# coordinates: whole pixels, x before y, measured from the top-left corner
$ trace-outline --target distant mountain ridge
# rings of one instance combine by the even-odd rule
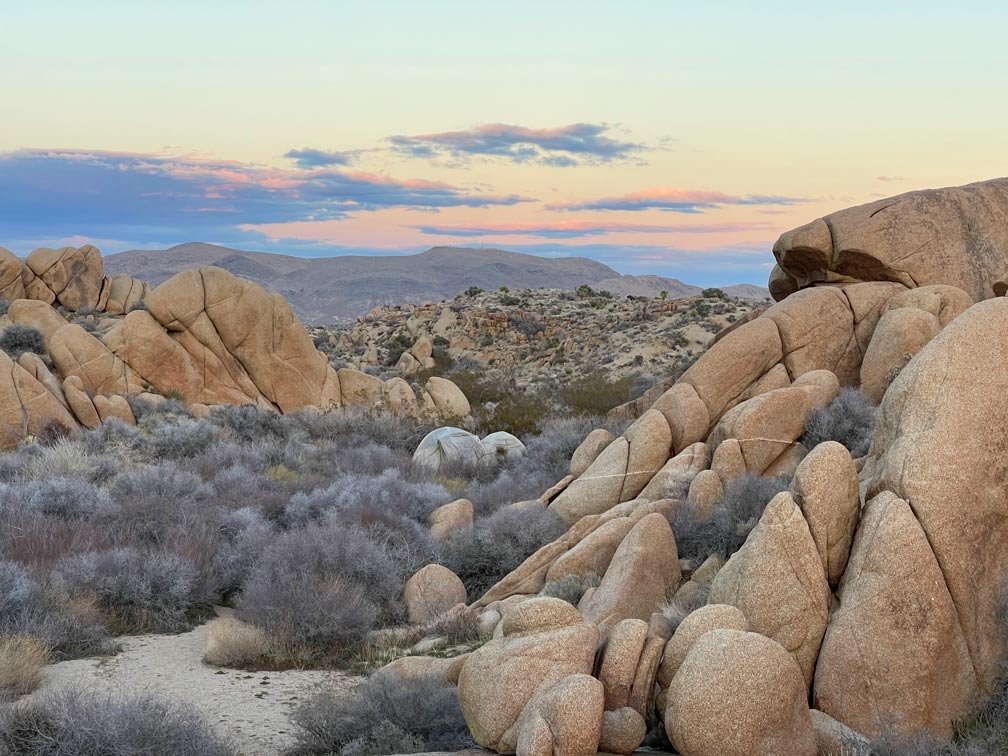
[[[131,250],[104,257],[106,274],[125,273],[157,285],[182,270],[208,265],[216,265],[283,295],[303,321],[310,324],[328,324],[357,317],[382,304],[407,304],[448,299],[473,286],[489,290],[507,286],[511,288],[543,288],[572,289],[584,283],[617,295],[657,296],[665,290],[671,299],[700,293],[701,289],[667,277],[622,275],[600,262],[580,257],[548,258],[493,248],[436,247],[415,255],[397,256],[346,256],[323,258],[302,258],[278,254],[238,250],[200,242],[192,242],[161,250]],[[722,287],[730,295],[746,299],[763,299],[770,295],[766,289],[746,284]]]

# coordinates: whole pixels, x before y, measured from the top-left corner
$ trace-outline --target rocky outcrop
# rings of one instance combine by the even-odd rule
[[[727,332],[677,381],[664,383],[633,405],[637,420],[614,440],[595,432],[574,455],[572,478],[544,501],[571,525],[565,536],[543,547],[476,603],[490,613],[527,605],[548,579],[602,573],[601,584],[584,592],[577,612],[607,637],[593,668],[604,695],[599,746],[625,753],[640,736],[635,712],[648,724],[657,710],[673,746],[682,754],[832,754],[877,735],[948,737],[991,690],[1008,646],[999,618],[999,600],[1008,583],[1008,453],[1007,302],[1008,254],[1004,242],[1008,179],[958,189],[919,193],[840,213],[782,236],[771,287],[781,302]],[[725,562],[716,553],[698,566],[680,560],[670,520],[692,539],[696,516],[718,513],[725,486],[744,472],[783,476],[790,486],[770,502],[740,549]],[[810,414],[833,401],[842,386],[859,387],[882,402],[868,455],[858,459],[834,440],[806,449],[802,442]],[[664,592],[669,620],[649,618]]]
[[[894,281],[911,288],[943,283],[966,291],[975,301],[1002,294],[1007,283],[1005,262],[1008,257],[1008,177],[963,186],[911,192],[833,213],[783,235],[773,248],[778,268],[771,280],[771,293],[777,300],[788,292],[820,282]]]
[[[94,246],[34,250],[23,263],[6,249],[0,249],[0,294],[10,300],[9,322],[38,329],[47,350],[41,365],[51,374],[50,389],[60,402],[74,409],[77,422],[93,428],[107,417],[132,418],[124,398],[145,392],[178,397],[196,407],[255,404],[282,412],[352,406],[385,407],[395,412],[458,418],[469,416],[469,401],[453,382],[433,377],[417,392],[400,378],[385,381],[349,368],[334,372],[282,297],[267,292],[257,284],[212,267],[180,273],[154,289],[126,275],[104,276],[101,255]],[[71,388],[72,399],[63,396],[63,385],[69,377],[80,381]],[[10,446],[25,435],[11,431],[3,445]],[[45,423],[42,417],[20,424],[23,428]],[[425,355],[430,344],[421,340],[415,348]],[[25,411],[44,411],[30,402]]]

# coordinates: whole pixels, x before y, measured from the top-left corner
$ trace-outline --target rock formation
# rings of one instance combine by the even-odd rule
[[[133,417],[125,398],[146,392],[177,397],[196,406],[255,404],[281,412],[359,406],[367,408],[380,406],[406,413],[457,419],[469,415],[469,403],[458,387],[446,379],[432,378],[417,392],[401,378],[385,381],[352,369],[333,370],[283,298],[217,267],[181,272],[155,288],[124,275],[105,277],[100,252],[89,244],[80,248],[36,249],[24,262],[0,247],[0,295],[10,302],[6,316],[0,318],[0,330],[14,323],[40,331],[47,354],[30,355],[27,364],[0,365],[8,384],[0,389],[0,446],[10,447],[55,422],[69,429],[80,426],[92,428],[111,417],[132,423]],[[69,319],[87,319],[87,329]]]
[[[659,721],[679,754],[813,754],[882,734],[907,740],[920,734],[947,738],[993,689],[1008,647],[1003,615],[1008,575],[1008,345],[1008,178],[963,187],[912,193],[828,216],[782,236],[773,250],[779,266],[769,280],[778,304],[726,332],[681,378],[645,395],[631,410],[636,419],[619,438],[594,430],[574,454],[569,474],[539,500],[569,523],[568,532],[540,549],[472,605],[499,637],[468,659],[461,672],[462,707],[479,744],[502,752],[627,753]],[[673,527],[684,512],[694,517],[723,512],[730,482],[745,473],[780,476],[787,487],[766,506],[744,544],[724,562],[715,554],[700,566],[680,559]],[[802,440],[809,418],[845,387],[859,387],[880,405],[868,455],[858,459],[834,440],[807,449]],[[586,591],[576,608],[535,597],[549,579],[598,574],[602,583]],[[666,601],[686,613],[677,626],[659,612]],[[511,618],[525,614],[540,618],[524,625]],[[563,705],[582,695],[583,705]]]

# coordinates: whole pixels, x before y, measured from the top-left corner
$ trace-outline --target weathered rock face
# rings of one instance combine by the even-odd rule
[[[789,654],[774,641],[761,635],[734,630],[714,630],[700,637],[693,645],[669,686],[664,722],[668,736],[677,751],[685,756],[817,756],[817,747],[801,672]]]
[[[434,563],[422,568],[407,581],[404,588],[404,598],[409,614],[410,621],[417,624],[429,622],[442,616],[458,604],[466,602],[466,590],[461,580],[448,568]]]
[[[895,663],[910,677],[902,694],[892,694],[867,711],[832,715],[858,729],[878,726],[883,717],[905,733],[919,726],[946,735],[952,717],[969,709],[979,693],[990,690],[1008,645],[997,619],[997,599],[1008,562],[1008,508],[1005,482],[1008,478],[1008,440],[1002,430],[1008,425],[1008,377],[1002,367],[1008,355],[1008,299],[998,298],[976,304],[953,321],[918,354],[891,385],[882,404],[869,455],[860,475],[865,498],[887,494],[885,527],[869,539],[868,522],[861,525],[840,590],[841,610],[829,629],[829,643],[818,665],[817,695],[839,714],[836,681],[844,674],[885,696]],[[892,660],[874,659],[853,676],[847,666],[857,658],[852,649],[858,638],[870,639],[878,650],[881,638],[893,651]],[[941,685],[941,705],[928,699],[932,685]],[[893,561],[897,547],[907,556]],[[955,640],[961,635],[967,654]],[[900,654],[914,654],[914,658],[900,660]]]
[[[943,283],[963,289],[977,301],[998,294],[997,286],[1008,283],[1008,179],[1003,178],[957,187],[912,192],[843,210],[784,234],[773,248],[778,267],[771,293],[777,299],[791,290],[818,282],[868,281],[894,281],[912,287]]]
[[[747,619],[750,629],[773,639],[794,656],[805,677],[807,685],[811,683],[820,644],[826,627],[829,603],[829,591],[821,559],[804,517],[789,494],[783,491],[772,499],[756,527],[740,550],[734,554],[718,573],[711,586],[709,603],[736,606]]]
[[[354,370],[333,371],[283,299],[253,283],[214,267],[180,273],[152,291],[148,284],[120,274],[106,279],[99,250],[89,245],[80,248],[36,249],[25,263],[0,247],[0,296],[13,300],[7,314],[11,322],[39,329],[56,374],[50,376],[61,402],[63,381],[74,376],[82,384],[71,389],[77,420],[91,428],[108,416],[125,420],[132,416],[122,398],[144,392],[176,394],[206,414],[211,406],[219,404],[255,404],[284,412],[308,408],[326,409],[347,406],[384,406],[395,412],[465,417],[470,413],[467,398],[451,381],[432,377],[418,394],[401,378],[386,382]],[[91,319],[86,330],[53,308],[59,306]],[[419,341],[417,350],[429,360],[430,342]],[[94,310],[106,315],[100,320],[82,313]],[[14,433],[2,445],[15,444],[19,435]],[[23,428],[38,425],[31,417]],[[43,410],[35,404],[29,404],[28,411]]]
[[[839,606],[831,618],[817,666],[814,690],[814,706],[865,735],[875,736],[885,731],[908,736],[922,729],[938,736],[950,736],[953,722],[967,715],[978,691],[974,670],[953,601],[927,538],[909,505],[888,491],[871,500],[865,510],[850,561],[839,590]]]
[[[501,753],[512,753],[516,751],[523,723],[521,718],[528,708],[530,717],[537,708],[537,700],[542,698],[561,681],[572,675],[591,675],[599,638],[598,629],[594,624],[571,618],[570,624],[558,627],[554,623],[542,629],[523,624],[524,630],[489,642],[471,654],[464,665],[459,680],[459,700],[464,715],[476,742]],[[596,689],[598,697],[598,724],[592,723],[597,728],[601,727],[603,687],[598,683]],[[529,599],[525,604],[551,600],[547,599]],[[544,616],[556,617],[556,613],[544,612]],[[594,729],[596,744],[600,729]],[[536,729],[543,738],[545,734],[537,725]]]

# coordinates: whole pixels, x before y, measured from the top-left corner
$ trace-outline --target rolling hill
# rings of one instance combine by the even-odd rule
[[[490,248],[435,247],[419,254],[403,256],[346,256],[322,258],[304,258],[268,253],[238,250],[194,241],[162,250],[132,250],[104,257],[106,274],[126,273],[155,285],[185,269],[214,264],[283,295],[305,323],[322,324],[352,319],[380,305],[418,303],[425,300],[444,301],[473,286],[489,290],[501,287],[573,289],[582,284],[610,291],[619,296],[635,295],[654,296],[665,290],[673,298],[692,295],[702,290],[677,280],[652,276],[626,276],[601,263],[581,257],[548,258]],[[749,299],[767,298],[768,291],[749,285],[722,288],[731,295]]]

